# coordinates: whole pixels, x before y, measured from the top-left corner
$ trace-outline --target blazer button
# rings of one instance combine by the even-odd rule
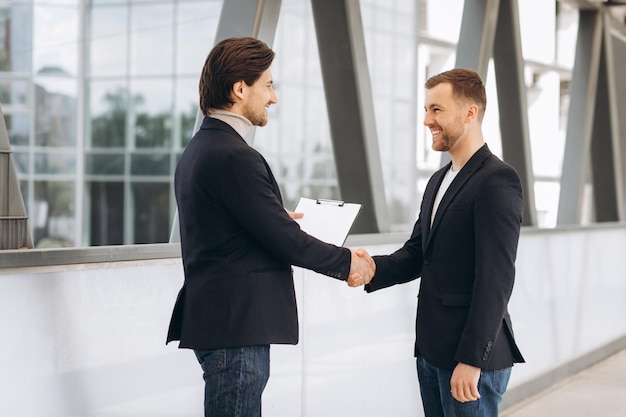
[[[429,265],[430,263],[431,262],[427,259],[426,258],[423,262],[425,265]]]
[[[489,354],[485,353],[482,358],[485,362],[488,358],[488,355]]]

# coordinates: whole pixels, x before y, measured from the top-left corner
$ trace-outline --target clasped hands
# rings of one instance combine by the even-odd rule
[[[349,276],[347,282],[348,286],[353,287],[357,287],[368,284],[372,279],[375,274],[376,268],[375,262],[365,249],[360,248],[356,250],[351,250],[351,263]]]
[[[351,263],[349,275],[347,282],[348,286],[353,287],[359,287],[368,284],[372,279],[376,270],[376,266],[374,261],[367,251],[364,249],[360,248],[356,250],[351,250]],[[295,219],[303,218],[303,213],[287,211],[290,218]]]

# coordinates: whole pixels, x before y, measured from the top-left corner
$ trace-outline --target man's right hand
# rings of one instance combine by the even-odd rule
[[[347,282],[348,286],[353,287],[361,286],[369,283],[375,274],[376,268],[375,262],[365,249],[359,248],[357,251],[351,250],[351,266],[349,276]]]

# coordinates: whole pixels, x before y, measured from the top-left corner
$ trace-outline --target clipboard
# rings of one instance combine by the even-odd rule
[[[311,199],[302,197],[299,202],[294,211],[303,213],[304,217],[294,220],[299,224],[301,229],[310,235],[315,237],[320,240],[339,246],[343,246],[350,230],[361,208],[361,204],[351,203],[346,203],[342,201],[321,199]]]

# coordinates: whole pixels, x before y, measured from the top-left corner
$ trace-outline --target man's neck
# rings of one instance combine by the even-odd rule
[[[484,140],[481,135],[478,135],[474,138],[467,138],[468,140],[462,143],[458,143],[459,147],[455,147],[449,151],[450,156],[452,161],[452,170],[456,172],[463,168],[463,167],[476,152],[485,144]]]
[[[237,113],[228,110],[218,109],[210,113],[209,116],[210,117],[218,119],[230,125],[242,138],[246,137],[247,133],[252,126],[251,122],[243,116]]]

